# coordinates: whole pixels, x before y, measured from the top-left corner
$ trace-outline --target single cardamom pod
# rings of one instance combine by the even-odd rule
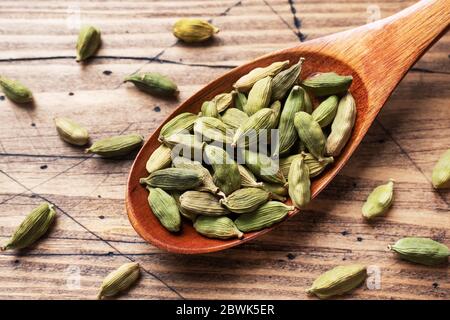
[[[140,273],[140,269],[139,264],[134,262],[124,264],[117,269],[108,274],[106,278],[103,281],[97,298],[100,299],[113,296],[124,290],[128,289],[131,285],[135,283],[139,277]]]
[[[445,152],[442,155],[434,167],[432,173],[432,181],[433,187],[437,189],[450,188],[450,149]]]
[[[56,213],[51,204],[47,203],[41,203],[38,207],[31,211],[16,230],[8,242],[1,249],[1,251],[12,249],[22,249],[30,246],[31,245],[45,234],[53,223]]]
[[[300,89],[303,91],[304,97],[304,111],[309,114],[312,114],[313,110],[313,105],[310,97],[308,93],[302,88]]]
[[[267,108],[269,104],[271,99],[271,95],[272,79],[271,77],[266,77],[257,81],[253,86],[248,95],[248,99],[243,111],[247,113],[250,116],[254,114],[263,108]]]
[[[101,34],[100,30],[92,26],[83,26],[80,30],[76,47],[77,52],[76,57],[77,62],[83,61],[94,55],[96,51],[97,51],[101,44]]]
[[[253,173],[244,166],[239,164],[238,165],[239,172],[241,179],[241,187],[245,188],[246,187],[262,187],[263,184],[261,182],[257,182],[255,177]]]
[[[248,115],[244,112],[236,108],[230,108],[225,111],[221,117],[222,122],[230,128],[235,130],[239,128],[242,123],[244,122],[248,119]]]
[[[61,138],[68,143],[79,146],[82,146],[88,143],[89,139],[89,133],[86,129],[70,119],[62,117],[58,117],[53,119],[58,133]]]
[[[173,26],[173,33],[175,37],[185,42],[190,43],[201,42],[207,40],[213,36],[214,34],[219,32],[218,28],[204,20],[200,19],[190,18],[184,18],[177,21]]]
[[[367,277],[366,267],[358,264],[351,264],[353,265],[338,266],[324,273],[318,277],[307,291],[308,294],[313,294],[322,299],[326,299],[335,296],[345,294],[359,286]]]
[[[160,133],[159,139],[161,142],[164,136],[166,138],[172,135],[179,133],[189,133],[193,128],[194,123],[198,116],[192,113],[186,112],[180,114],[176,116],[170,120],[161,128]]]
[[[244,110],[244,107],[247,103],[247,98],[245,94],[237,91],[233,91],[235,92],[235,97],[234,104],[235,108],[236,108],[242,111]]]
[[[301,156],[294,159],[290,167],[288,178],[289,188],[288,192],[294,206],[298,208],[303,208],[310,202],[311,198],[311,186],[309,174],[309,168],[305,163],[304,158],[305,157]]]
[[[20,82],[3,77],[0,76],[0,87],[5,95],[12,101],[19,104],[32,102],[33,98],[32,92],[26,87],[22,84]]]
[[[171,153],[171,149],[163,144],[162,144],[156,149],[155,149],[149,158],[146,163],[146,169],[149,174],[158,170],[170,167],[172,160]]]
[[[209,192],[213,194],[222,194],[219,189],[214,183],[213,177],[207,169],[203,167],[201,163],[197,161],[193,161],[189,159],[182,157],[176,157],[173,161],[174,167],[178,168],[182,168],[198,170],[202,176],[202,184],[195,189],[198,191],[202,191]]]
[[[219,113],[223,112],[230,107],[233,103],[236,92],[234,91],[233,91],[229,93],[223,93],[215,96],[212,101],[214,102]]]
[[[194,227],[197,232],[207,237],[212,238],[224,239],[237,238],[241,239],[243,236],[243,232],[239,231],[234,223],[229,217],[225,217],[199,216],[194,223]]]
[[[246,213],[252,212],[265,203],[269,201],[271,197],[270,193],[265,190],[258,188],[243,188],[235,191],[231,194],[225,198],[220,200],[220,203],[227,208],[232,212],[241,214]]]
[[[260,110],[251,116],[237,129],[233,138],[232,146],[247,146],[252,144],[257,143],[259,135],[261,130],[266,130],[270,129],[273,124],[273,119],[275,112],[273,109],[265,108]],[[264,132],[267,133],[267,131]]]
[[[219,200],[215,196],[210,193],[197,191],[186,191],[179,197],[181,207],[189,212],[201,215],[210,216],[221,216],[229,214],[229,211],[219,203]]]
[[[285,95],[292,87],[297,81],[302,69],[302,64],[305,59],[301,57],[298,62],[289,68],[280,72],[274,76],[272,83],[273,83],[272,90],[272,101],[279,100],[283,99]]]
[[[204,150],[205,160],[207,164],[211,165],[214,172],[213,178],[215,183],[225,195],[228,195],[240,188],[241,180],[238,165],[234,160],[234,159],[230,157],[226,151],[219,147],[211,145],[206,145]]]
[[[279,138],[278,151],[279,155],[284,155],[288,153],[294,145],[298,139],[298,135],[295,128],[294,123],[294,117],[297,112],[304,111],[304,101],[303,90],[298,86],[294,86],[291,91],[286,101],[283,109],[281,113],[280,121],[279,126]]]
[[[284,202],[286,201],[286,197],[288,194],[288,190],[285,186],[281,185],[264,182],[262,184],[262,188],[270,193],[273,200]]]
[[[270,157],[262,153],[259,153],[248,150],[244,150],[244,158],[246,166],[252,173],[262,180],[271,183],[280,184],[284,185],[286,183],[286,179],[283,175],[276,161]]]
[[[276,100],[278,101],[274,101],[270,106],[270,109],[274,111],[273,112],[271,119],[270,129],[274,129],[278,127],[280,119],[282,106],[280,101]]]
[[[95,142],[87,149],[85,151],[88,153],[93,153],[101,156],[106,158],[123,156],[138,148],[142,145],[143,141],[143,137],[138,134],[130,134],[126,135],[120,135],[102,139]]]
[[[387,247],[391,250],[397,253],[401,259],[420,264],[431,266],[448,263],[448,258],[450,254],[449,248],[443,244],[428,238],[411,237],[407,237],[397,241],[394,245]]]
[[[180,198],[181,194],[179,191],[172,191],[171,194],[174,199],[176,203],[180,214],[184,217],[194,223],[197,217],[197,214],[190,212],[182,208],[181,205],[179,198]]]
[[[217,109],[216,103],[212,101],[206,101],[202,104],[201,109],[201,116],[204,117],[210,117],[219,118],[219,113]]]
[[[276,201],[270,201],[260,207],[253,213],[244,214],[239,216],[234,222],[238,229],[243,232],[257,231],[266,228],[270,227],[275,224],[285,219],[289,212],[290,211],[294,210],[294,206],[288,206],[280,202]]]
[[[332,72],[326,73],[317,73],[310,76],[302,82],[303,87],[305,87],[307,91],[311,92],[316,97],[333,95],[342,93],[348,90],[352,83],[353,77],[351,76],[342,76]]]
[[[322,128],[328,126],[333,120],[336,114],[339,100],[337,96],[333,95],[324,100],[311,114],[313,118]]]
[[[148,202],[153,213],[157,218],[160,222],[164,228],[171,232],[178,232],[181,227],[181,218],[176,201],[173,196],[168,193],[160,188],[154,188],[147,186],[148,192],[149,190]]]
[[[248,92],[253,86],[256,82],[266,77],[273,77],[286,67],[289,63],[289,59],[285,61],[281,61],[275,62],[270,65],[266,67],[262,67],[256,68],[251,71],[247,74],[238,79],[233,86],[240,92]]]
[[[357,109],[355,101],[349,91],[340,101],[338,107],[336,115],[331,126],[331,132],[327,138],[326,147],[326,154],[335,157],[339,155],[349,139],[351,135],[353,127],[355,122]]]
[[[334,157],[325,157],[320,161],[315,158],[312,154],[308,153],[303,153],[304,160],[309,169],[310,178],[316,177],[330,164],[334,162]],[[295,154],[297,155],[292,155],[285,158],[282,158],[279,160],[280,168],[284,176],[286,177],[288,176],[290,167],[293,160],[302,156],[302,154]]]
[[[165,76],[161,74],[153,72],[148,72],[146,73],[138,73],[127,76],[124,80],[125,83],[130,82],[134,84],[138,89],[149,94],[159,96],[168,97],[172,97],[178,95],[178,88],[176,84],[172,80]]]
[[[383,215],[390,208],[393,202],[393,190],[394,184],[391,178],[390,181],[386,184],[381,185],[375,188],[370,194],[367,199],[362,208],[362,213],[363,217],[367,219],[371,219]]]
[[[232,137],[233,131],[231,130],[219,119],[211,117],[200,117],[195,121],[194,128],[194,132],[197,136],[204,138],[201,140],[208,142],[212,141],[213,142],[218,142],[226,144],[232,144],[233,135]]]
[[[326,139],[319,124],[314,120],[312,116],[305,112],[301,111],[295,114],[294,120],[294,124],[301,142],[304,143],[309,152],[320,161],[323,159],[324,149],[325,149]]]
[[[202,184],[202,174],[198,170],[182,168],[166,168],[151,173],[148,177],[140,179],[140,183],[156,188],[160,188],[167,191],[176,190],[182,191],[192,189],[197,187]]]
[[[201,141],[197,140],[196,136],[188,134],[183,134],[179,133],[166,137],[161,138],[162,143],[172,149],[171,153],[171,157],[182,156],[186,158],[197,159],[201,158],[206,143]]]

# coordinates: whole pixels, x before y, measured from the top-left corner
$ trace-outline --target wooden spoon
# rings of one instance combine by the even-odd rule
[[[450,0],[424,0],[390,17],[353,29],[302,43],[296,47],[271,53],[234,69],[213,81],[184,102],[166,119],[164,123],[179,113],[186,112],[198,113],[203,102],[209,100],[217,94],[232,91],[232,85],[236,80],[256,67],[266,66],[276,61],[289,60],[293,64],[301,57],[305,57],[301,79],[315,72],[333,71],[343,75],[352,75],[354,79],[350,90],[357,103],[357,117],[351,138],[334,164],[319,177],[312,182],[312,198],[316,197],[320,191],[328,185],[349,159],[365,135],[377,115],[390,95],[410,68],[448,29],[450,21]],[[151,136],[140,151],[135,160],[129,176],[126,194],[126,206],[131,224],[142,238],[160,248],[174,253],[193,254],[212,252],[232,247],[260,236],[272,230],[274,227],[257,232],[246,233],[242,240],[218,240],[205,238],[196,232],[190,223],[183,223],[182,230],[179,234],[170,233],[163,227],[152,213],[147,201],[148,191],[139,184],[139,178],[147,176],[145,165],[150,155],[161,144],[157,141],[162,124]],[[291,217],[300,211],[294,210],[289,216]]]

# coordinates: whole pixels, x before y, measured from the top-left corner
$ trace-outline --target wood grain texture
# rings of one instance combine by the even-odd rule
[[[179,103],[148,96],[121,82],[124,76],[137,70],[157,71],[168,74],[179,84],[181,92],[179,102],[232,67],[271,51],[297,45],[299,29],[308,40],[366,23],[368,1],[334,1],[330,2],[266,0],[218,1],[171,1],[79,1],[82,21],[95,23],[105,32],[104,43],[98,57],[83,69],[75,63],[73,48],[77,30],[66,27],[74,9],[71,1],[1,1],[0,6],[0,73],[26,83],[35,93],[37,104],[32,110],[20,107],[0,99],[1,128],[0,136],[0,241],[4,242],[26,213],[43,199],[57,204],[58,222],[47,238],[21,256],[9,252],[0,254],[0,299],[66,298],[71,299],[93,298],[104,275],[122,263],[132,260],[139,261],[145,270],[139,284],[119,298],[155,299],[232,298],[305,299],[304,289],[322,272],[340,263],[361,262],[378,266],[381,271],[381,290],[370,290],[362,286],[346,299],[448,299],[450,295],[449,267],[428,268],[399,261],[386,249],[387,245],[404,236],[426,236],[450,245],[450,193],[446,191],[434,192],[430,183],[431,170],[440,153],[449,148],[450,124],[450,62],[448,48],[450,38],[447,34],[420,60],[396,90],[346,167],[311,205],[308,211],[288,221],[275,231],[257,240],[221,253],[196,256],[181,256],[163,252],[147,244],[134,231],[127,220],[123,199],[128,171],[133,158],[115,161],[86,156],[81,150],[64,144],[57,136],[51,119],[57,115],[67,115],[85,124],[95,138],[123,132],[136,132],[148,136]],[[171,23],[184,14],[211,19],[222,29],[215,41],[203,47],[186,46],[176,42],[170,32]],[[363,222],[360,215],[361,205],[372,188],[391,177],[397,180],[394,206],[385,219],[370,225]],[[382,18],[415,3],[411,1],[370,1],[379,7]],[[80,270],[80,289],[70,285],[71,274]],[[297,29],[292,12],[292,5],[302,25]]]

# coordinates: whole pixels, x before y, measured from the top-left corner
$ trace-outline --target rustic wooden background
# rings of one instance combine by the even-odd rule
[[[304,291],[320,273],[338,264],[359,262],[378,267],[381,273],[381,288],[371,291],[363,285],[347,299],[450,299],[449,267],[424,267],[399,261],[386,249],[387,245],[404,236],[425,236],[450,245],[450,191],[433,191],[430,182],[430,172],[439,155],[450,146],[450,35],[444,36],[411,70],[391,98],[346,168],[311,205],[309,210],[288,221],[273,232],[257,240],[223,252],[208,255],[184,256],[166,253],[144,242],[130,226],[124,207],[125,184],[132,158],[121,160],[104,160],[84,154],[81,149],[69,146],[58,138],[52,120],[53,116],[68,116],[84,124],[94,139],[115,134],[137,132],[147,137],[179,103],[151,97],[122,82],[123,77],[138,70],[160,72],[168,75],[180,85],[182,101],[208,82],[234,66],[276,49],[294,46],[300,42],[360,25],[379,15],[386,17],[410,5],[415,1],[374,0],[370,1],[269,0],[73,1],[33,1],[1,0],[0,5],[0,74],[21,80],[34,91],[36,103],[33,108],[14,105],[0,94],[0,242],[5,242],[16,226],[31,209],[44,200],[55,204],[58,214],[57,223],[48,236],[31,249],[21,253],[9,252],[0,253],[0,299],[95,299],[97,288],[106,274],[126,261],[137,261],[144,267],[140,283],[120,298],[147,299],[306,299]],[[170,30],[175,20],[183,16],[200,17],[212,20],[221,30],[217,38],[204,46],[187,46],[176,41]],[[371,225],[361,220],[360,209],[370,189],[392,177],[396,180],[394,205],[387,217]],[[74,47],[79,20],[98,26],[103,31],[103,45],[96,58],[84,67],[74,61]]]

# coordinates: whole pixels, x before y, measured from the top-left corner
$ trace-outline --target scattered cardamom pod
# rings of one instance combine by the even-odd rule
[[[393,190],[394,184],[392,178],[387,184],[381,185],[375,188],[370,194],[367,199],[362,208],[362,213],[363,217],[367,219],[371,219],[383,215],[391,207],[393,200]]]
[[[207,164],[211,165],[214,172],[213,178],[214,182],[225,195],[228,195],[240,188],[241,180],[238,165],[234,160],[234,159],[230,157],[226,151],[219,147],[211,145],[206,145],[204,150],[205,160]]]
[[[125,83],[130,82],[134,84],[138,89],[142,91],[150,94],[159,96],[168,97],[176,96],[178,93],[178,88],[176,84],[171,80],[167,77],[161,74],[153,72],[149,72],[145,73],[138,73],[127,76],[124,80]]]
[[[434,188],[439,189],[446,188],[450,188],[450,149],[445,152],[442,155],[434,167],[432,173],[432,185],[433,183]]]
[[[31,245],[45,234],[53,223],[56,213],[51,204],[47,203],[41,203],[38,207],[31,211],[16,230],[10,239],[1,249],[1,251],[13,249],[22,249],[30,246]]]
[[[240,92],[248,92],[253,86],[256,82],[266,77],[273,77],[286,67],[289,63],[289,59],[285,61],[281,61],[275,62],[270,65],[266,67],[262,67],[256,68],[252,70],[247,74],[238,79],[233,86]]]
[[[270,193],[265,190],[258,188],[243,188],[235,191],[231,194],[225,198],[220,200],[220,203],[227,208],[232,212],[241,214],[246,213],[252,212],[265,203],[269,201],[271,197]]]
[[[280,202],[276,201],[270,201],[260,207],[253,213],[249,213],[240,215],[234,222],[238,229],[243,232],[257,231],[266,228],[270,227],[275,224],[285,219],[289,212],[290,211],[294,210],[294,206],[288,206]]]
[[[230,107],[233,103],[236,92],[234,91],[233,91],[229,93],[223,93],[215,96],[212,101],[214,102],[219,113],[223,112]]]
[[[331,126],[331,132],[327,138],[326,147],[326,154],[334,157],[338,156],[341,152],[343,148],[347,143],[351,135],[352,130],[355,122],[356,116],[356,107],[355,100],[349,92],[340,100],[338,107],[336,115]]]
[[[216,103],[212,101],[206,101],[202,104],[201,109],[201,116],[204,117],[210,117],[219,118],[219,113],[217,109]]]
[[[272,101],[279,100],[283,99],[285,95],[292,87],[297,81],[301,72],[302,64],[305,59],[301,57],[298,62],[289,68],[280,72],[274,76],[272,83],[273,83],[272,90]]]
[[[241,180],[241,185],[243,188],[248,187],[262,187],[263,184],[260,182],[256,182],[256,178],[252,172],[244,166],[239,164],[238,163],[238,167]]]
[[[246,105],[247,101],[247,96],[243,93],[236,91],[235,92],[235,97],[234,104],[235,108],[236,108],[242,111],[244,110],[244,106]]]
[[[165,138],[178,133],[187,133],[193,130],[194,123],[198,116],[194,114],[189,112],[185,112],[178,115],[173,118],[169,121],[161,128],[160,133],[159,139],[161,142],[163,137]]]
[[[237,238],[241,239],[243,236],[243,232],[239,231],[234,223],[230,218],[226,217],[199,216],[195,221],[194,226],[195,230],[199,233],[207,237],[212,238],[224,239]]]
[[[391,250],[397,253],[402,259],[419,264],[431,266],[448,263],[448,258],[450,254],[449,248],[445,245],[428,238],[411,237],[407,237],[397,241],[394,245],[387,247]]]
[[[138,134],[129,134],[127,135],[120,135],[102,139],[95,142],[87,149],[85,151],[88,153],[93,153],[101,156],[106,158],[117,157],[125,155],[138,148],[142,145],[143,141],[143,137]]]
[[[312,116],[305,112],[299,111],[301,112],[296,113],[294,120],[294,124],[300,139],[305,145],[309,152],[320,161],[323,159],[324,149],[325,149],[326,139],[319,124],[314,120]]]
[[[198,135],[204,139],[202,140],[208,142],[212,141],[219,142],[226,144],[232,144],[233,135],[232,137],[233,131],[231,130],[219,119],[211,117],[200,117],[195,121],[194,128],[194,133]]]
[[[149,174],[158,170],[170,167],[172,160],[171,153],[171,149],[163,144],[161,144],[150,156],[146,163],[146,169]]]
[[[270,102],[271,98],[272,78],[270,77],[266,77],[257,81],[253,86],[248,95],[248,99],[243,111],[247,113],[250,116],[254,114],[264,108],[267,108]]]
[[[58,117],[53,119],[58,133],[61,138],[68,143],[79,146],[82,146],[88,143],[89,139],[89,135],[88,131],[77,123],[68,118]]]
[[[229,127],[235,130],[239,128],[243,122],[245,122],[249,118],[247,114],[244,112],[236,108],[230,108],[225,111],[221,117],[222,122],[225,124]]]
[[[77,52],[76,57],[77,62],[83,61],[94,55],[96,51],[97,51],[101,44],[101,34],[100,30],[92,26],[83,26],[80,30],[76,47]]]
[[[302,82],[303,87],[305,87],[307,91],[311,92],[316,97],[333,95],[342,93],[348,90],[352,83],[353,77],[351,76],[342,76],[337,74],[333,72],[329,72],[325,73],[317,73],[310,76]]]
[[[190,43],[201,42],[207,40],[213,36],[214,34],[219,32],[219,29],[206,21],[201,19],[189,18],[184,18],[179,20],[174,24],[173,29],[173,33],[175,37],[185,42]]]
[[[153,213],[164,227],[171,232],[178,232],[181,227],[181,218],[176,201],[173,196],[168,193],[160,188],[154,188],[147,186],[147,188],[149,191],[148,202],[151,208]]]
[[[148,177],[140,179],[140,183],[156,188],[160,188],[167,191],[175,190],[182,191],[195,188],[202,184],[202,174],[198,170],[182,168],[167,168],[152,172]]]
[[[320,104],[311,114],[313,118],[322,128],[328,126],[333,120],[336,114],[339,101],[338,97],[335,95],[329,97],[322,102]]]
[[[294,206],[298,208],[303,208],[310,202],[311,198],[311,186],[309,174],[309,168],[305,163],[304,158],[305,157],[301,156],[294,159],[290,167],[288,178],[289,189],[288,192]]]
[[[244,150],[244,158],[246,166],[253,174],[262,180],[271,183],[280,184],[284,185],[286,183],[286,179],[283,175],[276,161],[270,157],[262,153],[259,153],[248,150]]]
[[[313,294],[322,299],[326,299],[335,296],[345,294],[359,286],[367,277],[366,267],[358,264],[354,264],[352,265],[338,266],[324,273],[317,278],[306,292],[309,294]]]
[[[22,84],[20,82],[3,77],[0,76],[0,87],[5,95],[12,101],[19,104],[32,102],[33,98],[32,92],[26,87]]]
[[[140,269],[139,264],[134,262],[124,264],[117,269],[108,274],[106,278],[103,281],[97,298],[100,299],[113,296],[124,290],[128,289],[131,285],[135,283],[139,277],[140,273]]]
[[[232,142],[232,146],[247,146],[257,142],[261,130],[266,130],[270,129],[273,123],[273,118],[275,113],[274,109],[264,108],[252,115],[244,122],[241,125],[236,131]]]
[[[225,207],[221,206],[220,202],[215,196],[210,193],[197,191],[186,191],[181,195],[179,199],[181,207],[185,210],[189,212],[201,215],[208,216],[221,216],[229,214],[229,211]]]

